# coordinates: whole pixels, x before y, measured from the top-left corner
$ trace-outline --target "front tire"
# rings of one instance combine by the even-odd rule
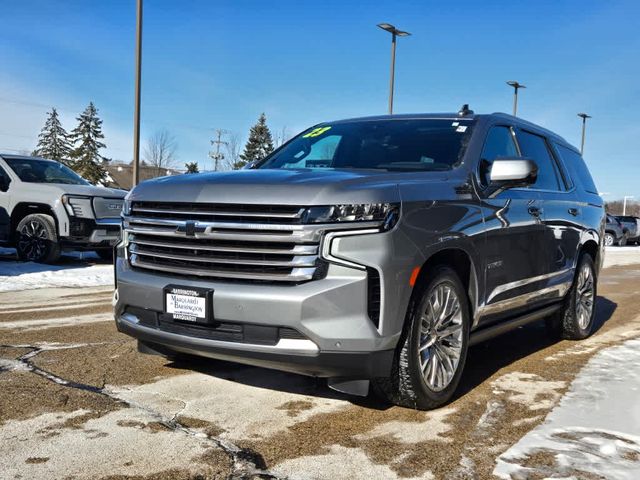
[[[614,245],[615,241],[615,238],[613,234],[608,232],[606,232],[604,238],[604,242],[605,246],[610,246]]]
[[[565,300],[564,306],[547,320],[547,325],[550,330],[564,339],[577,340],[587,338],[593,331],[595,316],[595,303],[597,296],[597,281],[595,267],[592,257],[588,253],[583,253],[579,260],[573,284]]]
[[[375,390],[389,401],[397,405],[422,410],[434,409],[450,401],[459,383],[467,356],[470,321],[468,297],[463,285],[455,271],[445,266],[439,266],[432,270],[429,276],[430,280],[418,286],[411,304],[410,311],[398,348],[391,375],[388,379],[374,379],[373,383]]]
[[[16,232],[16,248],[19,259],[25,261],[30,261],[40,263],[54,263],[60,258],[60,246],[58,240],[54,219],[50,215],[42,214],[31,214],[22,219],[18,225]]]

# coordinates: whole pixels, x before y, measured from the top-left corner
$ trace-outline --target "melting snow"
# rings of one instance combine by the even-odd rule
[[[517,443],[498,458],[494,474],[503,479],[521,479],[540,476],[561,475],[568,477],[589,473],[610,479],[637,480],[640,475],[640,341],[636,339],[604,350],[592,358],[579,374],[560,403],[548,416],[544,423],[527,434]]]
[[[113,285],[113,266],[109,264],[103,264],[91,265],[78,262],[68,263],[70,259],[64,257],[62,263],[58,265],[41,264],[30,262],[0,261],[0,292],[15,291],[52,287],[83,287]],[[73,252],[72,257],[80,259],[96,258],[94,253]]]

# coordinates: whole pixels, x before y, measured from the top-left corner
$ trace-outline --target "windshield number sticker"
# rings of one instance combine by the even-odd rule
[[[458,126],[456,130],[456,132],[465,132],[467,130],[467,126]]]
[[[329,126],[327,127],[319,127],[314,129],[308,133],[302,136],[302,138],[306,138],[317,137],[321,135],[332,128],[333,127]]]

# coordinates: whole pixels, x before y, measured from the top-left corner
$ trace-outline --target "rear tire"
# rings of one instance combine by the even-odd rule
[[[403,333],[400,339],[390,378],[376,378],[372,382],[375,392],[396,405],[422,410],[434,409],[441,406],[451,400],[459,383],[467,356],[470,321],[467,292],[455,271],[445,266],[438,266],[431,271],[429,276],[430,280],[419,285],[414,293]]]
[[[563,307],[547,320],[547,329],[555,335],[565,339],[576,340],[587,338],[593,331],[595,315],[595,303],[597,296],[597,279],[593,260],[589,254],[583,253],[579,260],[573,284],[565,299]]]
[[[60,258],[60,246],[58,240],[54,219],[50,215],[42,214],[31,214],[23,218],[18,225],[15,233],[16,237],[15,245],[19,259],[23,261],[30,261],[40,263],[54,263]]]

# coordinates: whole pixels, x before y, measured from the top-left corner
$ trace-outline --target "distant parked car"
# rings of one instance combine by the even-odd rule
[[[0,212],[5,213],[0,215],[0,244],[15,247],[21,260],[48,263],[55,262],[63,249],[95,250],[101,258],[112,258],[113,247],[120,237],[120,217],[125,191],[94,186],[66,166],[56,161],[33,157],[0,154]]]
[[[627,235],[624,230],[622,223],[615,217],[611,215],[607,214],[606,219],[605,234],[604,241],[606,246],[618,245],[622,246],[626,245],[627,241]]]
[[[615,216],[621,223],[623,227],[623,233],[627,233],[627,243],[631,243],[636,244],[640,241],[640,218],[632,216]]]

